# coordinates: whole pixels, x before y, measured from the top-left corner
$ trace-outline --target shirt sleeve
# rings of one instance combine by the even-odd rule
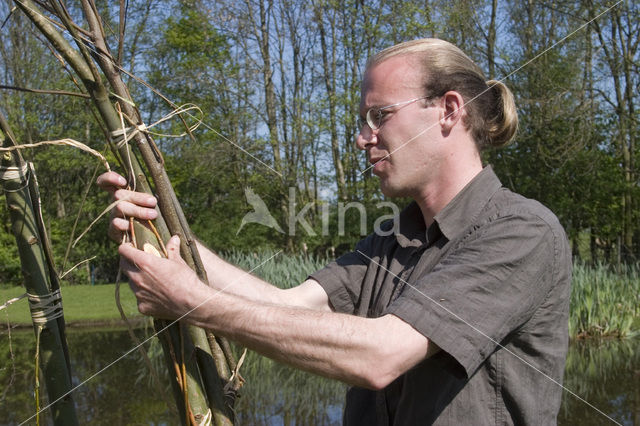
[[[508,216],[496,218],[470,231],[448,252],[430,272],[410,278],[397,298],[390,305],[387,312],[404,320],[454,358],[464,368],[469,378],[485,359],[498,348],[503,340],[523,326],[544,300],[549,291],[555,266],[554,260],[557,249],[556,237],[549,224],[535,215],[523,214],[512,214]]]
[[[354,314],[357,302],[360,298],[360,293],[362,289],[362,285],[368,266],[367,259],[358,252],[369,254],[372,250],[373,240],[374,236],[370,235],[357,243],[355,250],[340,257],[323,268],[308,276],[315,280],[324,288],[335,311],[343,313]]]

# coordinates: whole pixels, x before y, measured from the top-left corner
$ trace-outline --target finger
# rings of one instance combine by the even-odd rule
[[[111,222],[111,228],[112,228],[120,233],[124,232],[128,232],[130,224],[128,220],[122,218],[114,217]]]
[[[134,248],[131,243],[125,243],[118,246],[118,251],[121,257],[121,266],[123,267],[123,271],[131,271],[135,272],[139,270],[147,264],[146,257],[151,255],[146,254],[144,251]]]
[[[121,218],[116,217],[112,217],[109,228],[107,232],[108,237],[114,241],[120,243],[122,242],[123,234],[129,231],[129,227],[130,225],[128,220]]]
[[[167,242],[166,247],[168,258],[174,260],[182,260],[180,253],[180,240],[179,236],[175,235]]]
[[[114,198],[117,200],[127,201],[132,203],[138,205],[146,207],[153,208],[157,205],[157,199],[152,195],[142,192],[138,192],[125,189],[118,189],[114,194]]]
[[[128,282],[128,284],[131,290],[134,294],[135,295],[138,293],[139,289],[138,285],[136,284],[134,280],[130,279]]]
[[[115,192],[118,188],[122,188],[126,186],[127,182],[125,178],[115,172],[110,171],[102,174],[97,178],[96,182],[99,187],[111,193]]]
[[[125,275],[129,278],[129,282],[132,289],[134,293],[138,291],[138,287],[134,284],[132,287],[132,285],[137,279],[139,277],[140,271],[135,264],[125,257],[121,256],[120,259],[120,268]],[[135,290],[134,288],[135,285]]]
[[[152,220],[158,217],[158,213],[154,207],[143,206],[127,201],[121,200],[115,205],[114,210],[113,217],[117,217],[121,218],[126,217],[133,217],[142,220]]]

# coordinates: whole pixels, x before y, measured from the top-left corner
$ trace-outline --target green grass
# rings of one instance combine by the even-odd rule
[[[121,320],[115,301],[115,284],[90,286],[88,285],[66,286],[61,287],[65,320],[66,324],[81,323],[115,323]],[[7,309],[0,311],[0,322],[6,322],[8,314],[9,323],[13,325],[31,324],[31,318],[26,298],[10,305]],[[134,296],[126,283],[120,285],[120,298],[123,309],[128,318],[140,317]],[[22,295],[26,292],[21,286],[5,289],[0,289],[0,304],[4,304],[8,300]]]

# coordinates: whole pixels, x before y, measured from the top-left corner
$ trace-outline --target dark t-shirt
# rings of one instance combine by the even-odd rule
[[[346,425],[436,425],[555,424],[561,400],[561,385],[568,342],[568,314],[571,276],[571,254],[564,232],[556,217],[542,205],[503,188],[490,167],[485,167],[436,217],[427,230],[419,207],[414,202],[401,212],[395,233],[392,220],[377,234],[370,235],[358,243],[354,252],[345,255],[310,276],[322,284],[335,311],[376,318],[390,313],[404,320],[442,349],[438,354],[421,362],[380,392],[354,387],[348,391],[344,419]]]

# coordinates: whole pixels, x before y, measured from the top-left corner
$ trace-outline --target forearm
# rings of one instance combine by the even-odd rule
[[[216,289],[248,299],[253,300],[276,304],[282,304],[284,303],[282,290],[275,286],[224,260],[198,241],[197,243],[199,252],[206,270],[209,285]]]
[[[223,260],[201,243],[198,241],[198,249],[206,269],[209,285],[217,290],[236,295],[255,302],[296,307],[301,307],[318,310],[331,311],[328,297],[322,288],[315,282],[306,281],[299,286],[289,289],[281,289]]]
[[[273,305],[263,305],[229,294],[214,295],[209,289],[200,298],[210,299],[188,316],[188,320],[201,327],[208,328],[266,356],[293,366],[354,385],[370,388],[381,388],[421,360],[427,355],[426,339],[398,318],[391,316],[375,319],[362,318],[349,315]]]

